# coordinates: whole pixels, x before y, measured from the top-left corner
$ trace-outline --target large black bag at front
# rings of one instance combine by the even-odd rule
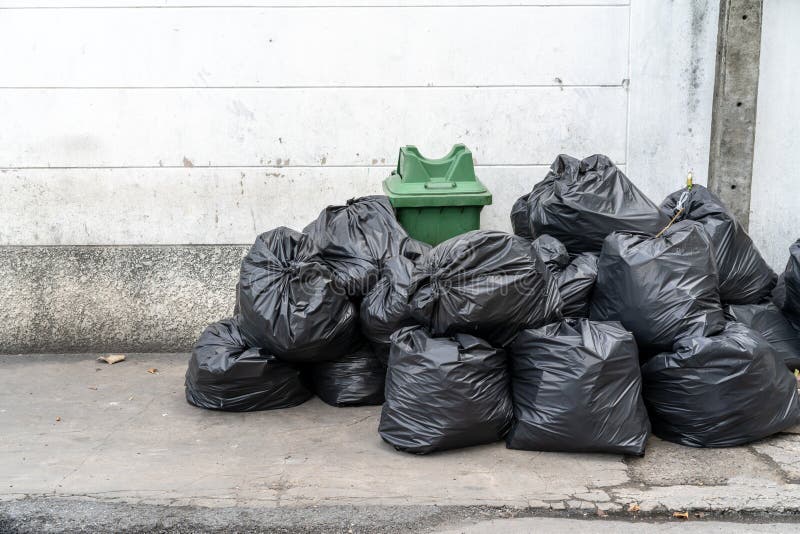
[[[493,442],[503,438],[511,424],[512,406],[505,352],[476,337],[459,333],[450,338],[435,338],[424,327],[406,327],[393,334],[386,381],[386,401],[383,406],[379,428],[381,437],[399,450],[420,454]]]
[[[796,380],[769,343],[758,333],[742,324],[731,321],[717,336],[685,339],[676,343],[674,351],[657,355],[643,364],[644,395],[654,434],[666,440],[693,447],[726,447],[745,444],[784,430],[797,423],[799,410]]]
[[[383,403],[384,397],[384,385],[386,369],[376,356],[373,349],[364,341],[352,352],[334,360],[312,364],[309,369],[315,393],[327,404],[340,407],[346,406],[379,405]]]
[[[337,358],[352,349],[357,330],[357,313],[352,303],[336,284],[328,267],[321,263],[304,243],[305,236],[291,229],[280,227],[260,235],[242,262],[239,283],[239,303],[243,336],[249,345],[263,347],[284,360],[296,363],[307,363]]]
[[[671,349],[674,342],[680,338],[709,335],[719,332],[724,326],[724,316],[718,296],[718,277],[708,237],[699,223],[691,221],[682,221],[672,225],[660,238],[638,233],[615,232],[606,239],[598,262],[598,275],[593,294],[590,316],[592,320],[621,322],[625,328],[633,333],[643,356]]]
[[[677,191],[666,198],[661,205],[670,216],[677,215],[679,220],[693,220],[702,224],[710,239],[719,274],[719,286],[720,298],[723,303],[740,304],[755,304],[767,298],[775,284],[777,276],[762,257],[745,230],[718,197],[702,185],[694,185],[690,190],[684,189]],[[682,206],[683,210],[677,214]]]
[[[522,330],[509,349],[511,366],[514,421],[507,437],[507,447],[514,449],[574,452],[600,452],[643,455],[649,430],[649,422],[641,394],[641,379],[637,346],[632,334],[615,322],[594,322],[587,319],[566,319],[537,329]]]
[[[725,307],[726,318],[743,324],[758,332],[768,341],[790,370],[800,369],[800,333],[774,304],[768,302],[761,304],[735,305],[729,305]]]
[[[541,261],[532,253],[529,240],[514,235],[496,231],[476,230],[454,237],[438,245],[425,255],[415,269],[409,293],[411,310],[414,318],[431,329],[435,336],[466,333],[481,337],[496,346],[505,346],[521,328],[539,326],[560,318],[561,299],[555,279]]]
[[[773,294],[773,302],[785,313],[786,313],[795,325],[800,325],[800,238],[795,243],[791,245],[789,250],[790,256],[784,271],[781,275]]]
[[[547,233],[563,242],[571,254],[586,252],[598,253],[606,236],[615,231],[637,231],[655,234],[669,222],[669,218],[648,198],[604,155],[594,155],[581,160],[565,155],[559,155],[551,166],[550,170],[542,182],[536,184],[527,198],[530,235],[534,237]],[[522,212],[521,199],[512,215],[518,228]]]
[[[201,335],[192,352],[185,378],[185,395],[189,403],[202,408],[232,411],[248,411],[286,408],[298,405],[309,399],[313,395],[304,384],[298,369],[257,348],[249,348],[240,333],[237,318],[220,321],[207,327]]]
[[[316,219],[303,230],[309,237],[308,241],[316,250],[324,261],[331,267],[339,285],[352,297],[360,297],[367,293],[380,277],[381,259],[398,254],[403,240],[408,235],[397,220],[387,196],[378,195],[351,199],[343,206],[327,206]]]

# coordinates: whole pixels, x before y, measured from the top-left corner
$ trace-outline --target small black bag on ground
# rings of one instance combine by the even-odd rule
[[[309,370],[315,392],[323,401],[332,406],[341,407],[345,406],[378,405],[382,404],[384,400],[384,386],[386,370],[384,366],[377,358],[371,347],[366,342],[358,346],[356,350],[349,354],[331,361],[312,364]]]
[[[593,322],[586,319],[566,319],[537,329],[530,329],[521,331],[509,349],[514,407],[514,421],[507,437],[507,447],[514,449],[575,452],[602,452],[643,456],[650,426],[641,394],[641,379],[637,346],[632,334],[616,322]]]
[[[642,357],[671,349],[675,341],[681,338],[712,335],[722,330],[725,322],[718,294],[718,277],[708,237],[699,223],[691,221],[682,221],[672,225],[660,238],[638,233],[615,232],[606,239],[599,259],[597,281],[594,288],[590,316],[593,321],[618,321],[636,337]]]
[[[414,324],[409,305],[409,288],[414,267],[424,253],[430,250],[431,246],[406,237],[401,246],[401,253],[386,259],[382,262],[381,277],[373,288],[366,294],[361,302],[359,315],[362,333],[376,348],[379,356],[384,363],[387,359],[391,335],[400,328]]]
[[[778,282],[773,292],[773,301],[784,313],[788,315],[793,324],[800,325],[800,238],[789,248],[790,256],[785,269],[779,278]]]
[[[420,454],[499,441],[505,436],[511,424],[512,408],[505,352],[476,337],[464,334],[457,334],[451,338],[434,338],[424,327],[406,327],[394,333],[386,381],[386,401],[383,406],[379,427],[380,437],[399,450]]]
[[[669,218],[649,199],[604,155],[594,155],[581,160],[562,154],[557,157],[543,181],[535,185],[527,200],[529,223],[529,233],[534,237],[544,234],[548,234],[562,241],[571,254],[586,252],[599,253],[606,236],[615,231],[636,231],[655,234],[668,224]],[[520,198],[512,219],[519,221],[523,212]],[[521,225],[517,221],[515,229]]]
[[[693,220],[702,224],[711,241],[719,274],[719,292],[722,303],[741,304],[754,304],[768,298],[776,282],[777,276],[762,257],[745,230],[717,196],[701,185],[694,185],[690,190],[682,189],[668,196],[661,205],[671,218],[682,208],[677,220]]]
[[[308,244],[313,246],[325,262],[331,267],[338,283],[352,297],[360,297],[367,293],[380,277],[380,263],[382,259],[399,253],[402,240],[407,237],[407,233],[398,222],[388,197],[375,195],[348,200],[346,206],[329,206],[322,211],[316,220],[308,225],[303,231],[309,236]]]
[[[576,255],[570,262],[570,257],[566,248],[560,241],[546,234],[535,239],[531,245],[533,252],[548,268],[555,277],[562,300],[562,316],[567,317],[588,317],[592,292],[597,276],[598,255],[590,253],[583,253]]]
[[[725,307],[726,319],[744,324],[762,335],[770,344],[790,370],[800,369],[800,333],[782,313],[776,306],[768,302],[763,304],[729,305]]]
[[[223,320],[207,327],[201,335],[192,351],[185,379],[185,392],[187,401],[191,404],[203,408],[230,411],[251,411],[293,407],[302,403],[314,395],[304,384],[299,370],[258,348],[249,348],[242,338],[236,318]]]
[[[744,444],[766,437],[796,424],[799,410],[796,378],[786,368],[769,343],[755,331],[739,323],[732,322],[727,324],[723,332],[713,337],[697,337],[677,342],[673,352],[660,354],[647,361],[642,367],[645,401],[650,417],[654,434],[666,440],[688,446],[699,447],[726,447]]]
[[[481,337],[496,346],[506,346],[521,328],[541,326],[560,318],[561,300],[555,280],[546,267],[532,252],[529,241],[514,235],[496,231],[476,230],[454,237],[438,245],[425,255],[415,269],[409,290],[411,311],[414,318],[422,324],[429,327],[434,336],[447,336],[457,333],[466,333]]]
[[[260,235],[242,262],[239,283],[240,325],[244,337],[249,345],[263,347],[284,360],[295,363],[307,363],[333,359],[353,349],[353,340],[357,338],[357,313],[352,303],[335,283],[329,268],[312,255],[304,244],[305,236],[291,229],[280,227]]]

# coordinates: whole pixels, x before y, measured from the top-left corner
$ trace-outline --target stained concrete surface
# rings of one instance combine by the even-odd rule
[[[501,443],[422,456],[399,453],[381,441],[376,431],[380,407],[332,408],[315,399],[292,409],[242,414],[206,411],[187,405],[182,394],[187,354],[129,354],[127,361],[113,365],[96,362],[92,355],[0,355],[0,531],[77,530],[76,524],[129,532],[161,530],[258,531],[266,522],[283,531],[348,530],[351,522],[357,531],[416,530],[457,527],[463,522],[540,514],[623,519],[669,519],[673,510],[701,511],[709,519],[729,516],[786,521],[800,518],[800,486],[797,481],[800,435],[783,434],[746,447],[717,450],[690,449],[651,438],[645,458],[637,459],[611,455],[510,451]],[[237,519],[220,525],[215,511]]]

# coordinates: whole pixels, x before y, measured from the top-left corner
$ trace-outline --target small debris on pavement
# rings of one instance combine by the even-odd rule
[[[57,421],[55,422],[59,422],[61,421],[61,417],[59,416],[57,416],[55,420]]]
[[[158,369],[156,368],[148,368],[147,371],[148,373],[153,374],[158,374]]]
[[[596,515],[601,518],[605,518],[608,517],[608,514],[604,511],[598,508],[596,511]]]
[[[628,512],[635,513],[640,511],[640,506],[636,503],[630,503],[628,507]]]
[[[689,515],[687,511],[686,511],[681,512],[677,511],[672,514],[674,518],[683,519],[689,519]]]
[[[121,354],[111,354],[97,358],[98,361],[103,361],[108,364],[114,364],[125,360],[126,359],[125,355]]]
[[[98,387],[96,386],[88,386],[88,389],[96,391],[97,389],[98,391]]]

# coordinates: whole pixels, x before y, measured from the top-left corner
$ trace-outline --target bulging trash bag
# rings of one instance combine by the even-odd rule
[[[583,253],[576,255],[570,262],[570,256],[565,246],[560,241],[553,237],[546,234],[540,236],[533,241],[531,246],[534,254],[544,263],[555,277],[562,300],[562,316],[567,317],[588,317],[590,304],[590,298],[597,276],[598,255],[590,253]]]
[[[280,227],[260,235],[242,262],[239,283],[240,325],[245,339],[249,345],[263,347],[284,360],[296,363],[307,363],[337,358],[352,349],[357,330],[357,313],[352,303],[335,283],[331,271],[315,257],[304,244],[305,236],[291,229]]]
[[[584,319],[569,318],[537,329],[527,329],[519,333],[509,350],[514,408],[514,421],[507,437],[507,447],[514,449],[579,452],[603,452],[643,456],[650,426],[641,394],[642,387],[637,346],[632,334],[616,322],[595,322]]]
[[[727,319],[741,323],[761,334],[770,344],[790,370],[800,369],[800,333],[774,304],[767,302],[761,304],[731,305],[725,306],[725,314]]]
[[[718,276],[708,237],[699,222],[681,221],[670,227],[659,237],[638,233],[616,232],[606,238],[598,263],[598,274],[593,294],[590,315],[593,321],[618,321],[633,334],[639,344],[640,354],[645,356],[671,349],[675,341],[681,338],[712,335],[722,330],[725,321],[718,294]]]
[[[569,264],[570,258],[568,251],[562,242],[550,235],[544,234],[532,241],[531,245],[533,253],[546,265],[551,272],[556,273],[562,270]]]
[[[333,360],[310,365],[310,373],[315,393],[326,403],[333,406],[340,406],[379,405],[383,403],[384,397],[384,385],[386,369],[377,358],[372,349],[367,343],[362,343],[351,353]]]
[[[592,253],[580,253],[567,266],[556,275],[557,281],[563,304],[562,313],[564,317],[589,317],[591,297],[597,277],[599,256]]]
[[[702,224],[711,241],[719,274],[719,292],[722,303],[743,304],[753,304],[768,298],[776,282],[777,276],[762,257],[745,230],[717,196],[701,185],[693,185],[691,190],[682,189],[668,196],[661,205],[672,218],[683,207],[683,211],[678,216],[678,220],[688,219],[696,221]]]
[[[781,275],[777,285],[773,293],[773,301],[784,313],[788,314],[794,325],[800,325],[800,238],[789,248],[790,256],[785,269]]]
[[[189,403],[202,408],[232,411],[250,411],[286,408],[298,405],[309,399],[312,394],[303,383],[299,370],[261,349],[248,347],[239,330],[237,318],[221,320],[207,327],[201,335],[193,349],[185,379],[185,395]]]
[[[401,329],[393,335],[386,381],[386,401],[383,406],[379,428],[381,437],[399,450],[419,454],[498,441],[504,437],[511,425],[512,407],[505,351],[492,346],[484,340],[465,334],[441,338],[433,337],[425,327],[414,326]]]
[[[529,239],[533,239],[529,225],[529,221],[528,198],[531,193],[527,193],[516,200],[512,207],[510,216],[513,232],[515,235]]]
[[[402,240],[407,237],[407,233],[398,222],[387,196],[368,196],[349,200],[345,206],[329,206],[322,211],[317,219],[303,230],[309,237],[308,243],[312,244],[324,261],[331,266],[338,283],[351,297],[362,297],[376,283],[380,275],[380,263],[383,258],[399,253]]]
[[[717,336],[688,338],[677,342],[673,352],[662,353],[648,360],[642,367],[645,400],[652,425],[653,433],[665,440],[693,447],[726,447],[740,445],[760,439],[796,424],[799,410],[796,380],[769,343],[755,331],[739,323],[731,322]]]
[[[425,255],[415,269],[409,290],[411,311],[414,319],[429,327],[434,336],[466,333],[478,336],[497,346],[505,346],[521,328],[539,326],[560,318],[561,298],[554,278],[543,264],[531,251],[530,242],[517,236],[497,231],[477,230],[454,237],[438,245]]]
[[[543,181],[535,185],[527,200],[530,234],[535,237],[547,233],[563,242],[571,254],[586,252],[598,253],[606,236],[615,231],[636,231],[655,234],[668,224],[669,218],[649,199],[604,155],[594,155],[581,160],[565,155],[558,155]]]

